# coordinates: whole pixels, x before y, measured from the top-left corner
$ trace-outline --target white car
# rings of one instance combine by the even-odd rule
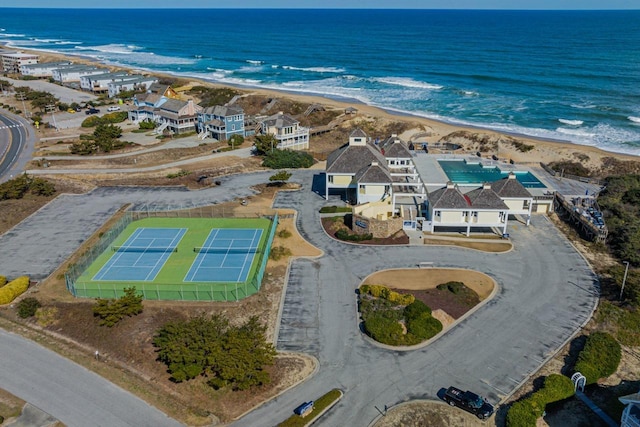
[[[118,106],[111,106],[107,108],[107,111],[110,112],[119,111],[120,109],[120,107]]]

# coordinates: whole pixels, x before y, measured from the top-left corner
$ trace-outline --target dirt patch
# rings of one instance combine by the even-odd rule
[[[386,416],[381,417],[374,425],[374,427],[445,427],[449,426],[454,427],[462,426],[469,427],[485,427],[488,423],[480,420],[473,415],[463,411],[438,402],[420,401],[416,401],[393,408],[387,411]]]
[[[424,290],[435,289],[438,285],[452,281],[456,281],[464,283],[467,287],[476,292],[481,300],[486,299],[493,291],[496,285],[495,281],[484,273],[471,270],[459,269],[431,268],[423,269],[395,269],[387,270],[375,273],[367,277],[363,283],[366,284],[381,284],[392,288],[412,290]]]
[[[451,238],[440,236],[430,236],[426,235],[422,238],[425,245],[432,245],[455,246],[487,252],[497,253],[506,252],[512,249],[513,247],[512,243],[508,241],[474,241],[473,239]]]
[[[13,419],[21,414],[22,409],[26,402],[20,399],[8,392],[0,388],[0,414],[4,419],[4,423],[9,424]]]

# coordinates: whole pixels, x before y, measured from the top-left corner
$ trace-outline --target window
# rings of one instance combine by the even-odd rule
[[[366,186],[361,184],[360,186],[359,184],[359,193],[361,194],[365,194],[366,192]]]
[[[329,175],[328,177],[328,181],[329,183],[333,183],[334,181],[334,177],[333,175]]]

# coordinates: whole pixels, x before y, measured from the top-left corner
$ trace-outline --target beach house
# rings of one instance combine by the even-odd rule
[[[166,129],[174,134],[179,134],[196,131],[196,127],[198,115],[202,110],[202,107],[194,103],[193,100],[184,101],[176,99],[166,99],[160,106],[154,109],[154,121],[159,124],[155,131],[159,133]]]
[[[506,233],[509,211],[509,207],[491,187],[489,183],[464,194],[457,185],[449,182],[443,187],[428,194],[428,213],[427,218],[430,232],[435,232],[437,227],[460,228],[465,230],[468,237],[472,229],[487,228],[500,228],[505,235]]]
[[[117,72],[110,72],[98,74],[92,74],[84,75],[80,76],[80,89],[87,91],[100,93],[108,91],[107,83],[115,79],[122,78],[129,75],[124,71],[119,71]]]
[[[621,422],[621,427],[640,427],[640,392],[629,395],[623,396],[618,398],[620,402],[626,406],[622,413]]]
[[[230,136],[235,135],[245,136],[245,116],[244,111],[240,106],[232,105],[226,106],[214,106],[204,108],[198,115],[198,130],[200,135],[203,139],[207,137],[222,141],[228,140]]]
[[[534,201],[534,197],[516,178],[515,173],[509,173],[506,178],[491,183],[491,188],[509,208],[509,215],[522,215],[525,219],[527,227],[530,223]]]
[[[304,150],[309,148],[309,128],[302,127],[298,121],[292,117],[281,112],[280,112],[261,121],[261,132],[264,134],[270,134],[274,135],[277,141],[277,148],[281,149]]]
[[[107,90],[109,98],[114,98],[124,91],[145,91],[149,89],[151,85],[158,83],[157,77],[137,75],[131,75],[121,79],[112,81],[107,83]]]
[[[169,99],[177,99],[177,94],[170,86],[153,83],[148,87],[147,92],[134,95],[133,101],[133,105],[130,109],[128,115],[129,120],[135,123],[146,120],[155,121],[155,110],[161,105]]]
[[[71,61],[60,61],[58,62],[52,62],[33,64],[20,65],[20,72],[23,76],[27,76],[31,77],[40,78],[52,77],[53,70],[73,65]]]
[[[0,62],[2,66],[2,70],[6,73],[20,73],[20,67],[24,65],[37,64],[39,57],[38,55],[29,54],[21,52],[0,52]]]
[[[109,70],[106,69],[92,66],[80,65],[73,65],[65,67],[59,68],[52,71],[52,78],[57,82],[62,83],[79,82],[82,76],[94,75],[103,74]]]

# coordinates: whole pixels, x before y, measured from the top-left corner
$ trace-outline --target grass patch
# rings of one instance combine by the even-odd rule
[[[347,206],[325,206],[321,208],[319,212],[322,213],[350,213],[352,212],[352,208]]]
[[[269,254],[269,258],[275,261],[277,261],[286,256],[291,256],[292,254],[291,250],[285,247],[281,246],[276,246],[271,248],[271,250]]]
[[[602,325],[604,329],[608,331],[622,344],[626,346],[635,347],[640,346],[640,336],[637,332],[640,328],[640,312],[627,310],[616,306],[608,301],[602,301],[599,306],[595,318],[598,324]]]
[[[294,414],[286,420],[278,425],[278,427],[303,427],[312,424],[321,413],[339,400],[342,396],[342,391],[338,389],[334,389],[317,399],[314,403],[313,409],[310,414],[303,418],[303,417]]]

